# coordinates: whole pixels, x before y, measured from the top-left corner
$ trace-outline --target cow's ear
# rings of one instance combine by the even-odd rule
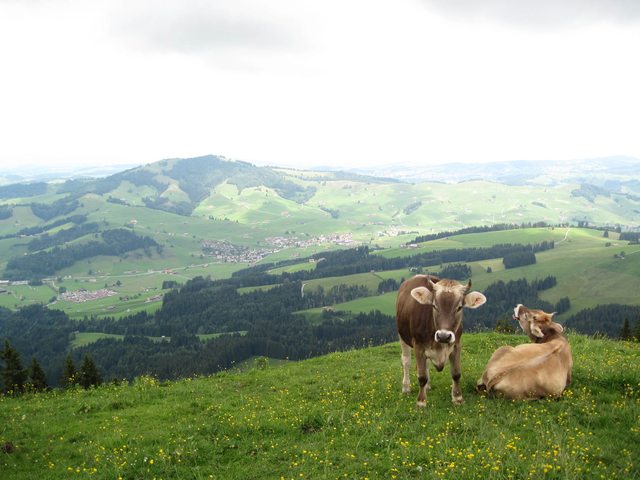
[[[537,325],[533,322],[531,322],[530,325],[530,330],[531,332],[535,337],[542,338],[544,337],[544,334],[538,325]]]
[[[487,299],[481,292],[473,291],[464,296],[464,305],[465,307],[474,309],[479,307],[485,303]]]
[[[556,322],[551,322],[549,326],[548,327],[549,329],[554,331],[557,333],[562,333],[564,330],[563,326],[560,324]]]
[[[411,296],[417,301],[422,304],[431,304],[433,300],[433,294],[428,288],[424,287],[417,287],[411,290]]]

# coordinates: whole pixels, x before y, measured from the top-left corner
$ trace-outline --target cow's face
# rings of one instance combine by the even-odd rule
[[[534,341],[539,341],[551,333],[563,333],[563,327],[559,324],[553,321],[553,317],[556,313],[547,313],[541,310],[530,309],[519,303],[514,309],[514,313],[513,318],[518,321],[523,331]]]
[[[434,338],[436,342],[452,344],[456,339],[455,333],[461,324],[463,315],[463,308],[477,308],[486,302],[486,298],[482,293],[474,291],[470,293],[471,281],[465,286],[454,280],[441,280],[435,284],[428,278],[428,286],[414,288],[411,292],[412,297],[419,303],[432,306],[434,322],[436,329]]]

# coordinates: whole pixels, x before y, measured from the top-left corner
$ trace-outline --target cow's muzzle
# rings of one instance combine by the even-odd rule
[[[454,343],[456,338],[454,333],[452,331],[448,330],[437,330],[434,337],[436,342],[441,343],[446,343],[450,344]]]

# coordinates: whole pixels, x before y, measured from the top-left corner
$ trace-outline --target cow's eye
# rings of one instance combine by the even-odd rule
[[[463,308],[462,304],[461,306],[460,304],[457,308],[457,310],[458,312],[462,310]]]

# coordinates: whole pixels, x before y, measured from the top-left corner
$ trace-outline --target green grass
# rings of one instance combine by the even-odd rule
[[[256,356],[254,356],[245,360],[234,365],[229,371],[229,373],[247,372],[254,369],[278,367],[292,363],[295,363],[292,360],[280,359]],[[260,359],[264,358],[266,362],[262,368],[260,365]]]
[[[14,309],[37,303],[48,304],[50,299],[57,295],[52,288],[46,285],[38,286],[21,285],[15,286],[9,285],[0,287],[1,288],[7,290],[7,293],[0,294],[0,306],[11,309]]]
[[[415,407],[415,391],[406,397],[400,393],[401,373],[399,348],[396,344],[334,354],[302,362],[290,362],[276,368],[258,369],[166,383],[144,376],[129,386],[108,385],[96,389],[0,398],[0,446],[10,441],[16,451],[0,455],[0,472],[3,478],[19,479],[88,477],[103,478],[164,478],[187,479],[224,478],[442,478],[447,479],[568,478],[634,478],[640,476],[637,445],[640,440],[640,351],[638,344],[622,343],[570,335],[575,361],[573,381],[561,400],[518,402],[480,397],[472,389],[491,353],[498,345],[522,343],[525,337],[491,334],[464,335],[462,388],[466,403],[460,407],[451,405],[448,368],[442,373],[432,372],[433,387],[424,410]]]
[[[527,228],[521,229],[458,235],[421,243],[418,248],[407,248],[387,249],[374,252],[374,253],[388,258],[409,256],[436,250],[457,249],[475,247],[489,247],[497,244],[506,243],[532,244],[544,241],[552,241],[559,242],[563,240],[567,232],[567,228]]]
[[[73,339],[70,344],[71,349],[82,347],[95,342],[101,339],[110,338],[121,340],[124,339],[125,335],[100,333],[101,332],[79,332],[74,334]],[[247,334],[247,331],[239,331],[235,332],[216,333],[206,334],[200,334],[196,335],[201,341],[205,341],[217,338],[224,335],[235,334],[239,334],[243,336]],[[167,336],[159,337],[147,336],[147,338],[155,342],[166,341],[170,341],[171,337]]]
[[[341,284],[348,285],[359,285],[367,287],[372,292],[377,292],[378,284],[384,279],[375,273],[364,273],[360,274],[357,274],[339,277],[329,277],[305,281],[305,289],[316,290],[321,287],[326,291]]]
[[[94,332],[79,332],[74,335],[72,340],[70,344],[70,348],[73,349],[85,346],[95,342],[101,339],[113,338],[116,339],[123,339],[125,335],[110,334]]]
[[[277,268],[272,269],[268,271],[269,274],[278,275],[286,272],[289,273],[294,273],[300,271],[310,271],[315,269],[316,265],[315,263],[311,263],[307,261],[305,262],[296,264]]]

